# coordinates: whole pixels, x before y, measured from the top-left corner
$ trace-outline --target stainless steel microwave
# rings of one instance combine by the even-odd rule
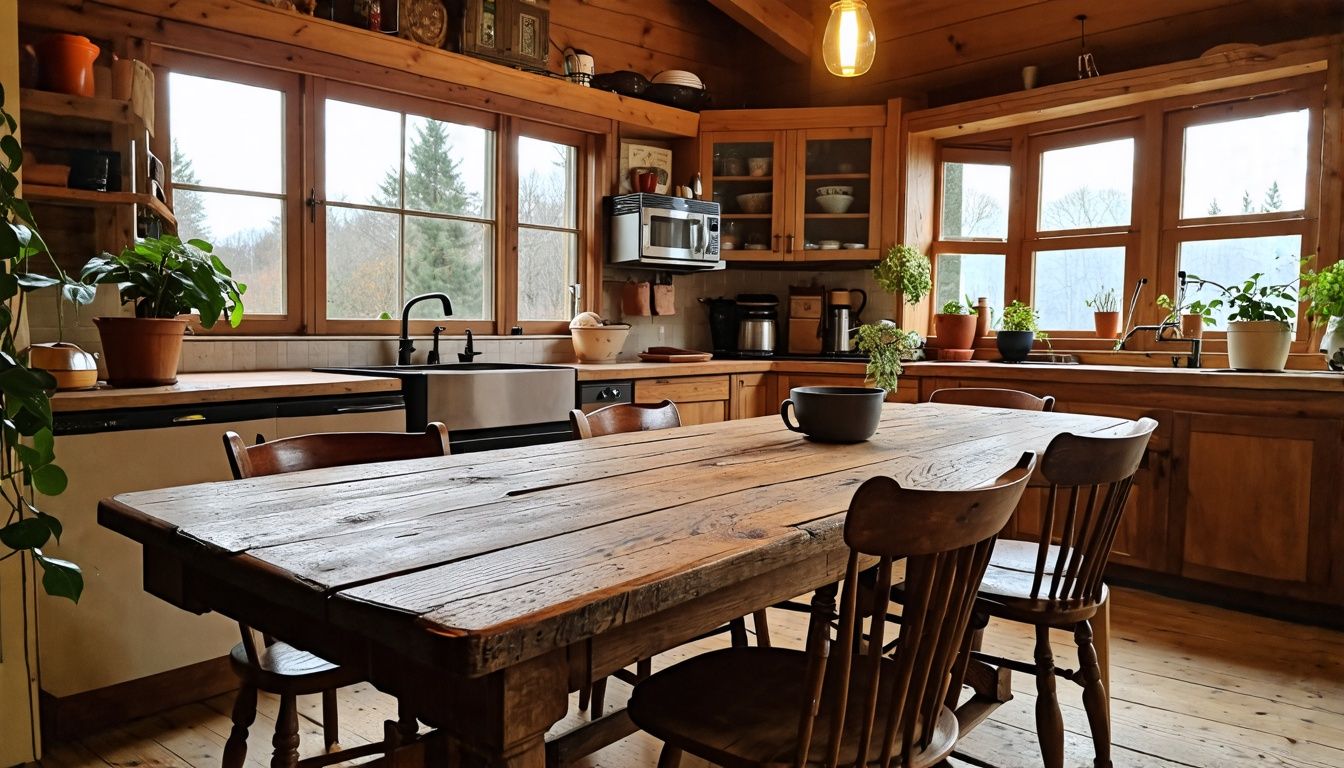
[[[605,200],[609,226],[609,260],[613,265],[675,271],[693,271],[721,269],[725,266],[720,259],[720,209],[718,203],[647,193],[610,196]]]

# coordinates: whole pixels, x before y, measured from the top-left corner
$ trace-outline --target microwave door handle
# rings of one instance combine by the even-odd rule
[[[693,225],[691,239],[691,249],[692,257],[696,256],[702,252],[704,246],[703,227],[703,222],[698,219],[692,221]]]

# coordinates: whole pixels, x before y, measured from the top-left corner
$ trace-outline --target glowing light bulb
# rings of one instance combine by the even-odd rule
[[[830,6],[831,14],[826,27],[822,45],[824,62],[829,72],[840,77],[854,77],[862,75],[870,69],[875,55],[876,45],[875,29],[865,0],[838,0]]]

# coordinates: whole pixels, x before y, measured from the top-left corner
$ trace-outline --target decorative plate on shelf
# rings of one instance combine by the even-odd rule
[[[442,47],[447,37],[448,27],[448,15],[447,10],[441,0],[400,0],[400,25],[399,36],[420,43],[436,47]]]

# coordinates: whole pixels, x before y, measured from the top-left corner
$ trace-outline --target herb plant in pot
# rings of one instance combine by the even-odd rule
[[[1289,321],[1295,316],[1294,306],[1296,302],[1292,283],[1261,285],[1264,273],[1255,273],[1243,282],[1227,286],[1189,274],[1188,279],[1192,284],[1212,287],[1221,292],[1225,305],[1229,310],[1227,336],[1229,367],[1237,370],[1280,371],[1286,366],[1292,339],[1292,327]]]
[[[1115,288],[1099,289],[1092,298],[1085,300],[1085,305],[1094,310],[1094,327],[1097,337],[1103,339],[1114,339],[1118,337],[1121,327],[1121,317],[1118,306],[1118,300]]]
[[[241,297],[247,286],[237,283],[208,242],[193,239],[184,243],[173,235],[145,239],[115,255],[106,252],[88,261],[81,272],[83,283],[118,285],[121,303],[134,305],[135,317],[94,317],[102,343],[109,384],[116,386],[150,386],[176,383],[182,340],[189,320],[181,316],[197,311],[202,327],[209,329],[223,316],[234,328],[241,322],[244,308]]]
[[[1032,307],[1019,300],[1015,300],[1004,308],[1000,323],[1000,328],[996,336],[996,345],[1004,362],[1021,362],[1027,359],[1038,331],[1038,314]]]
[[[970,360],[973,355],[978,320],[975,308],[971,306],[968,298],[965,304],[956,300],[945,303],[941,312],[934,314],[934,337],[928,341],[938,360]]]
[[[1314,326],[1324,323],[1325,331],[1320,348],[1325,355],[1328,367],[1335,371],[1344,371],[1344,261],[1339,261],[1319,271],[1312,269],[1303,274],[1301,280],[1301,298],[1308,303],[1308,314]]]
[[[1214,325],[1216,321],[1212,312],[1223,305],[1222,299],[1213,299],[1208,302],[1196,301],[1180,307],[1165,293],[1157,297],[1157,305],[1169,312],[1163,323],[1164,325],[1179,326],[1180,336],[1187,339],[1202,339],[1205,327]]]

